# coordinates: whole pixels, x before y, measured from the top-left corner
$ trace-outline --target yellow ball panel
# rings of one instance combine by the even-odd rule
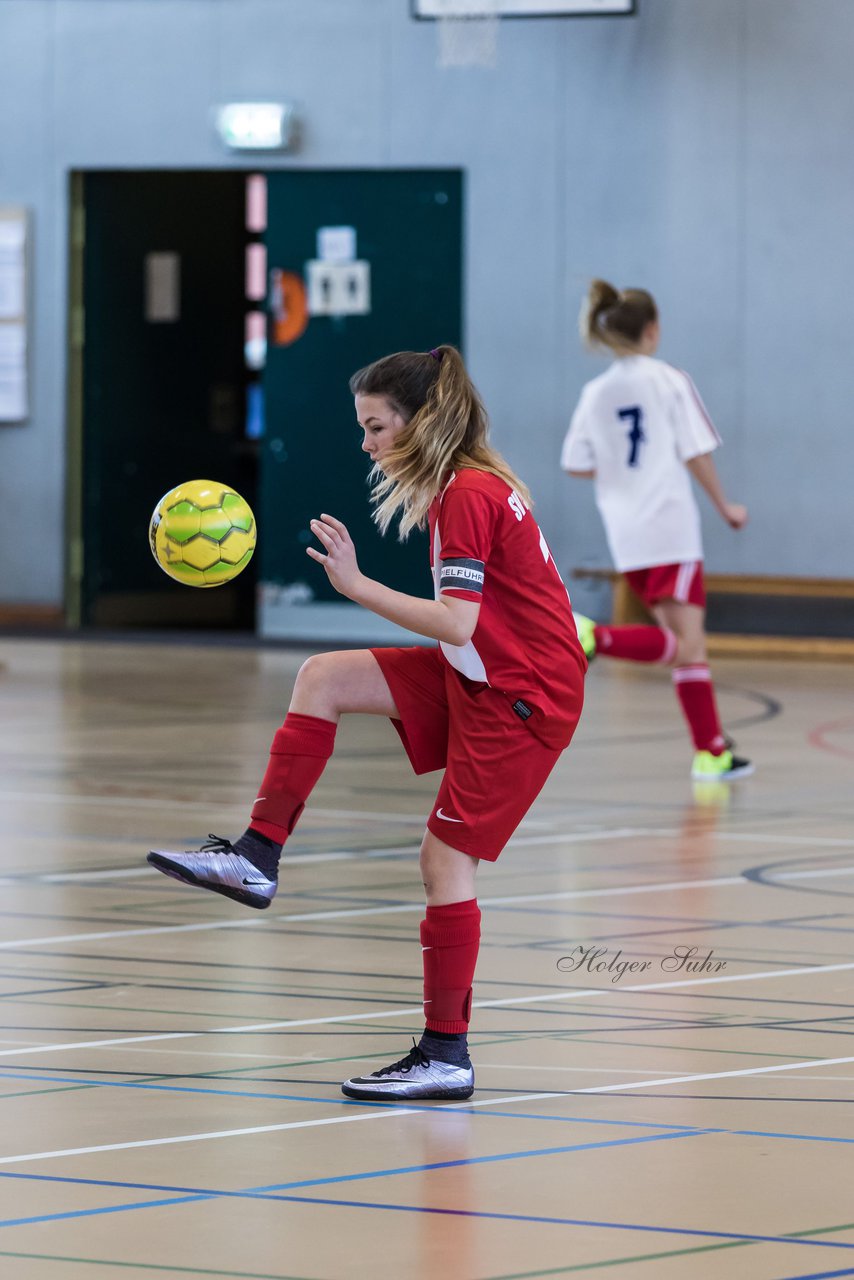
[[[220,507],[225,496],[232,492],[227,485],[207,480],[194,480],[181,485],[172,493],[179,494],[182,499],[188,500],[198,507],[203,510]]]
[[[219,544],[201,536],[184,545],[182,549],[182,556],[183,562],[202,572],[208,569],[220,561],[220,551]]]
[[[256,540],[254,526],[249,532],[234,528],[220,544],[220,558],[225,562],[231,565],[236,565],[246,556],[247,552],[251,553],[254,549]]]
[[[198,587],[206,587],[205,576],[203,572],[182,562],[176,562],[167,566],[161,565],[170,577],[183,584]]]
[[[204,573],[206,585],[211,586],[221,585],[237,577],[251,557],[251,551],[249,551],[243,560],[234,565],[221,560]]]

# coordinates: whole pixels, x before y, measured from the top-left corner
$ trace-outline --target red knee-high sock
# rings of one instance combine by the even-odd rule
[[[668,629],[648,625],[602,626],[598,625],[594,628],[597,655],[647,663],[669,663],[675,655],[677,643],[675,634]]]
[[[320,777],[333,749],[337,725],[326,719],[290,712],[274,737],[267,769],[252,811],[250,828],[283,845],[295,825],[314,786]]]
[[[693,664],[674,668],[672,675],[675,690],[697,751],[705,750],[719,755],[726,747],[726,741],[723,735],[709,668],[706,664]]]
[[[421,924],[421,937],[424,971],[424,1008],[427,1030],[458,1034],[467,1032],[470,1018],[473,978],[479,949],[481,913],[475,899],[442,906],[427,906],[425,919]]]

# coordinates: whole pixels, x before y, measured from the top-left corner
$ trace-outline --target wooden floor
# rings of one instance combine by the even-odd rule
[[[206,1276],[317,1280],[497,1280],[576,1275],[638,1280],[783,1280],[854,1275],[854,956],[854,682],[848,666],[722,661],[716,665],[724,720],[759,772],[733,788],[691,788],[688,746],[666,673],[599,663],[591,670],[583,728],[510,848],[479,876],[484,925],[472,1038],[478,1088],[470,1104],[409,1106],[350,1103],[339,1094],[340,1079],[400,1057],[421,1029],[418,843],[438,779],[413,778],[387,722],[353,717],[291,843],[281,892],[269,912],[255,913],[159,876],[144,864],[147,849],[242,830],[273,730],[281,721],[301,654],[225,646],[0,640],[2,950],[0,1272],[5,1280]],[[602,950],[595,963],[572,968],[582,949]]]

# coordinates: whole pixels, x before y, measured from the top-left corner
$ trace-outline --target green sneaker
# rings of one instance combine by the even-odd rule
[[[591,618],[577,613],[573,614],[579,640],[586,657],[590,660],[596,655],[596,644],[594,630],[596,624]]]
[[[713,782],[724,782],[747,777],[754,772],[754,765],[747,760],[735,756],[728,748],[717,756],[708,751],[700,751],[695,754],[692,767],[691,778],[696,781]]]

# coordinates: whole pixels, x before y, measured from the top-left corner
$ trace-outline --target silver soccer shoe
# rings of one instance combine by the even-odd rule
[[[178,851],[151,851],[146,860],[163,873],[184,883],[214,891],[250,907],[261,909],[268,907],[277,890],[277,880],[270,880],[252,863],[234,850],[230,841],[211,835],[208,842],[198,850]]]
[[[468,1099],[474,1091],[474,1072],[472,1066],[464,1067],[429,1059],[413,1041],[413,1048],[404,1058],[367,1076],[352,1078],[342,1084],[342,1092],[348,1097],[365,1100]]]

